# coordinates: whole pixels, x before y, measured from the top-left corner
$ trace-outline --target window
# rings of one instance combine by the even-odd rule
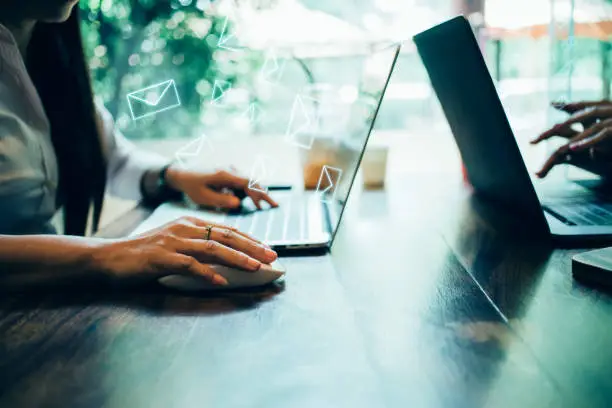
[[[374,44],[407,39],[414,33],[450,16],[451,0],[440,0],[434,3],[421,1],[407,5],[403,2],[388,0],[346,2],[310,1],[228,1],[180,0],[168,2],[140,0],[93,0],[81,3],[84,36],[96,94],[102,98],[120,128],[128,138],[148,146],[161,146],[169,139],[190,139],[204,132],[222,134],[221,129],[233,134],[246,125],[250,134],[285,132],[282,109],[291,102],[275,91],[258,87],[258,77],[272,58],[277,58],[284,84],[295,90],[321,83],[338,87],[357,87],[365,51]],[[425,73],[413,48],[408,45],[403,52],[378,124],[381,129],[399,129],[411,124],[399,111],[430,109],[419,105],[431,99]],[[169,80],[176,91],[181,106],[151,116],[131,106],[129,96],[143,97],[133,93],[159,84],[162,92]],[[235,88],[231,99],[221,108],[210,102],[223,87]],[[267,113],[259,120],[239,124],[254,111]],[[149,89],[150,102],[161,96]]]
[[[126,136],[143,146],[171,157],[184,144],[204,133],[218,139],[280,136],[286,131],[289,114],[296,92],[324,86],[336,88],[345,95],[358,92],[364,52],[374,44],[403,40],[403,49],[376,125],[376,134],[409,136],[413,138],[412,146],[435,136],[452,145],[444,119],[419,58],[410,40],[412,35],[460,12],[468,12],[482,40],[486,58],[513,125],[526,139],[559,117],[546,106],[552,99],[587,99],[610,97],[609,61],[612,3],[608,0],[488,0],[484,1],[460,0],[342,0],[222,0],[89,0],[81,3],[85,41],[96,93],[102,98]],[[127,95],[157,84],[162,92],[169,83],[175,88],[179,105],[160,113],[136,118],[144,111],[135,112]],[[272,78],[281,88],[261,84],[263,71],[283,79]],[[218,93],[230,89],[230,96],[222,105],[213,103]],[[153,101],[161,95],[149,92]]]

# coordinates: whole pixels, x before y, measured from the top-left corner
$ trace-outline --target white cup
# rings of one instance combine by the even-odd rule
[[[373,145],[368,147],[365,153],[361,164],[363,179],[363,184],[366,189],[377,189],[384,188],[386,175],[388,152],[388,146]]]

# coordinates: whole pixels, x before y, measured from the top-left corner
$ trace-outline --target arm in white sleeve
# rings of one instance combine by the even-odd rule
[[[102,123],[102,135],[107,153],[107,189],[110,194],[121,198],[137,200],[142,200],[142,195],[140,187],[141,180],[146,171],[160,169],[171,161],[161,155],[139,150],[117,129],[112,117],[100,102],[96,102],[96,107]]]

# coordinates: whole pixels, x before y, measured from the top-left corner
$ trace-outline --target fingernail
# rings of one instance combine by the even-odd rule
[[[248,267],[255,271],[259,269],[261,265],[261,263],[255,259],[253,258],[249,258],[248,261]]]
[[[266,249],[265,252],[266,258],[271,260],[276,259],[277,255],[278,254],[274,251],[270,249]]]
[[[214,275],[213,278],[213,283],[224,286],[228,285],[228,282],[223,276],[219,275]]]
[[[580,143],[578,142],[574,143],[572,143],[569,145],[569,149],[573,151],[580,147]]]

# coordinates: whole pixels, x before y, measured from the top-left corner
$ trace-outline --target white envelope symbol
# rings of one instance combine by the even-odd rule
[[[294,101],[286,134],[286,141],[294,145],[304,149],[311,149],[314,139],[319,127],[319,120],[317,112],[321,103],[316,99],[298,94]]]
[[[229,23],[229,17],[225,17],[222,29],[217,43],[217,47],[230,51],[237,51],[237,39],[235,35],[229,32],[228,21]]]
[[[334,201],[336,193],[342,174],[342,170],[341,169],[325,165],[323,165],[321,173],[316,188],[316,192],[320,194],[323,201]]]
[[[267,193],[269,187],[267,187],[270,183],[270,179],[274,171],[272,163],[267,157],[259,156],[255,161],[251,171],[248,186],[249,189],[261,192]]]
[[[211,98],[211,104],[219,106],[223,106],[225,103],[225,97],[227,92],[232,88],[232,84],[230,82],[226,81],[219,80],[215,80],[213,84],[213,88]]]
[[[284,66],[284,59],[281,63],[273,50],[266,58],[262,67],[260,71],[260,76],[263,81],[270,82],[274,82],[279,80],[283,70]]]
[[[136,120],[167,110],[180,106],[181,104],[174,80],[168,80],[127,94],[127,98],[128,104],[132,118]]]
[[[175,154],[176,159],[179,165],[183,168],[188,168],[188,161],[199,157],[201,158],[203,152],[206,152],[208,156],[214,151],[213,147],[209,139],[206,135],[202,135],[197,138],[191,141],[184,146],[179,149]]]
[[[260,120],[262,115],[262,111],[255,103],[251,103],[244,113],[243,112],[242,116],[248,119],[250,123],[255,124]]]

